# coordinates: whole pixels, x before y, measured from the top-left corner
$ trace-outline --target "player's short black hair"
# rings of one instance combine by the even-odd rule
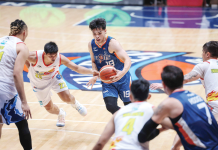
[[[89,27],[91,30],[96,29],[101,29],[105,30],[106,28],[106,23],[105,19],[101,18],[96,18],[98,19],[94,19],[94,20],[90,22]]]
[[[216,41],[210,41],[206,43],[203,45],[203,50],[205,53],[208,52],[212,55],[210,56],[213,57],[218,58],[218,42]]]
[[[149,88],[150,84],[147,80],[143,79],[139,79],[134,81],[133,81],[130,88],[131,90],[131,92],[134,98],[135,99],[139,101],[143,101],[147,99],[149,94]]]
[[[58,51],[58,45],[57,47],[56,43],[52,42],[47,42],[49,43],[46,43],[44,47],[44,51],[46,54],[51,53],[57,53]]]
[[[174,90],[178,88],[181,88],[183,86],[183,82],[184,78],[183,71],[179,68],[175,66],[167,65],[169,66],[167,66],[163,68],[163,73],[162,71],[161,76],[162,80],[167,87],[172,90]]]

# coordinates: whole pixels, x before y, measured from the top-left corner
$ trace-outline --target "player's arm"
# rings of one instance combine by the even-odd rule
[[[191,71],[191,72],[185,75],[184,76],[184,83],[183,81],[184,84],[190,82],[194,81],[200,78],[201,77],[200,74],[199,74],[195,71]]]
[[[117,75],[116,75],[112,77],[114,79],[111,81],[115,82],[121,79],[129,70],[131,66],[131,60],[124,49],[122,47],[118,41],[114,39],[111,39],[110,43],[109,44],[109,48],[108,48],[110,53],[115,53],[118,58],[119,60],[120,58],[120,61],[124,63],[124,67],[122,71],[116,70],[117,71]]]
[[[94,56],[91,45],[91,42],[89,42],[88,45],[88,47],[91,59],[92,65],[92,70],[98,71],[97,67],[95,63]],[[96,75],[92,77],[86,85],[89,87],[90,86],[91,86],[91,90],[93,86],[96,82],[99,76],[100,75]]]
[[[27,59],[29,55],[29,51],[26,45],[22,43],[18,44],[17,44],[16,50],[17,48],[17,57],[15,61],[14,69],[13,73],[14,81],[16,88],[22,103],[22,108],[27,119],[28,119],[30,115],[31,118],[31,114],[30,109],[27,103],[27,101],[24,90],[23,75],[23,69],[25,62]]]
[[[184,76],[184,83],[186,83],[196,80],[200,78],[203,78],[206,70],[208,70],[209,64],[209,62],[202,62],[204,63],[197,64],[190,73],[189,73],[185,75]]]
[[[148,141],[153,139],[154,138],[159,135],[160,131],[161,130],[156,129],[159,124],[162,123],[163,120],[168,116],[169,116],[170,110],[170,106],[168,105],[168,101],[164,100],[166,101],[164,101],[156,108],[154,113],[150,120],[148,120],[141,130],[138,135],[138,139],[140,143],[144,143]]]
[[[95,71],[81,66],[77,65],[64,56],[60,54],[61,56],[61,64],[62,64],[66,66],[72,70],[78,73],[83,74],[97,74],[99,73]]]
[[[33,51],[29,52],[29,55],[27,61],[28,61],[34,65],[36,62],[37,64],[37,58],[36,51]]]
[[[114,134],[115,130],[114,118],[117,113],[117,111],[110,120],[104,130],[98,141],[95,145],[93,149],[94,150],[102,150],[104,146],[109,140],[113,134]]]

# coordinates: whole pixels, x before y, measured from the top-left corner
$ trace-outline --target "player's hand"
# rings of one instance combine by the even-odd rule
[[[27,119],[27,121],[30,117],[32,120],[31,112],[29,107],[27,103],[22,103],[22,106],[21,106],[24,114],[22,115],[25,115],[25,119]]]
[[[93,86],[96,82],[98,78],[98,76],[94,76],[94,77],[90,79],[88,83],[86,84],[88,88],[90,85],[92,90]]]
[[[163,88],[163,85],[160,83],[153,83],[150,85],[150,89],[153,90],[159,89]]]
[[[99,72],[95,70],[92,70],[93,77],[94,76],[99,76]]]
[[[116,69],[113,70],[116,72],[116,75],[110,77],[112,82],[116,82],[120,80],[125,74],[121,71]]]

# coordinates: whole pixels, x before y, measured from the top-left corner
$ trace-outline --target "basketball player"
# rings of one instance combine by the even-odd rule
[[[31,115],[30,109],[27,102],[24,90],[23,77],[23,67],[27,58],[28,58],[29,52],[27,47],[24,42],[28,34],[27,25],[21,20],[18,19],[11,23],[9,36],[5,36],[0,39],[0,97],[0,137],[1,135],[1,130],[4,123],[8,125],[14,122],[18,129],[19,133],[20,142],[24,150],[32,150],[32,145],[31,136],[28,125],[27,120]]]
[[[132,103],[124,107],[123,107],[115,113],[108,123],[98,141],[94,147],[93,150],[101,150],[115,132],[114,140],[111,142],[110,150],[120,149],[124,150],[148,150],[149,148],[149,144],[147,141],[145,144],[141,145],[138,141],[137,137],[139,132],[142,128],[145,123],[151,118],[154,112],[153,109],[153,105],[152,105],[147,102],[147,99],[150,99],[151,95],[149,93],[149,82],[143,79],[139,79],[132,82],[131,86],[130,99]],[[148,139],[150,140],[160,133],[161,132],[165,130],[164,128],[159,128],[161,129],[156,129],[153,133],[153,135]]]
[[[118,95],[119,95],[125,106],[126,105],[130,103],[129,94],[130,92],[129,87],[131,82],[131,78],[130,74],[128,70],[130,69],[131,65],[131,61],[129,57],[125,51],[121,46],[119,42],[112,37],[106,35],[107,32],[106,27],[106,23],[105,19],[101,18],[98,18],[90,22],[89,27],[91,30],[94,38],[88,45],[89,50],[92,62],[92,69],[98,71],[104,66],[106,65],[110,65],[115,67],[116,69],[117,75],[111,77],[111,79],[113,83],[109,84],[101,82],[102,86],[102,90],[104,101],[106,105],[107,110],[113,114],[118,110],[121,108],[117,105],[117,101]],[[94,84],[99,76],[94,76],[89,82],[87,85],[89,86]]]
[[[173,66],[166,66],[161,74],[163,87],[165,92],[169,97],[164,100],[158,107],[155,111],[154,114],[149,121],[146,122],[146,123],[138,135],[138,139],[140,143],[146,142],[151,133],[155,130],[159,123],[161,123],[164,118],[169,117],[176,131],[180,138],[185,150],[200,150],[204,149],[211,150],[218,150],[218,126],[216,121],[213,115],[210,111],[203,99],[199,96],[186,90],[182,90],[184,78],[182,70],[180,68]]]
[[[200,78],[203,85],[204,86],[206,95],[207,103],[215,118],[218,122],[218,85],[218,73],[217,75],[218,69],[218,60],[217,62],[218,54],[218,42],[216,41],[212,41],[205,43],[203,46],[202,55],[203,63],[198,64],[194,67],[192,71],[184,76],[184,83],[193,82],[191,81],[197,80]],[[178,141],[179,141],[179,137],[176,137],[173,145],[173,149],[171,150],[179,150],[181,145]],[[155,89],[164,87],[161,85],[163,84],[155,83],[151,85],[151,89]]]
[[[64,56],[58,53],[58,49],[57,45],[53,42],[50,42],[46,44],[45,43],[44,50],[39,50],[34,52],[30,52],[30,56],[29,56],[28,60],[31,64],[30,65],[27,61],[26,63],[29,68],[28,76],[34,92],[41,106],[43,106],[49,113],[58,115],[58,120],[56,124],[59,128],[65,126],[65,118],[66,114],[64,110],[60,108],[60,110],[57,105],[53,104],[52,100],[51,99],[51,89],[55,91],[61,99],[63,101],[69,104],[74,108],[83,116],[87,115],[87,111],[85,107],[76,100],[75,99],[73,95],[71,95],[65,82],[62,78],[62,77],[59,73],[59,66],[62,64],[75,71],[82,74],[94,74],[98,75],[98,71],[93,71],[84,67],[76,65],[67,58]]]

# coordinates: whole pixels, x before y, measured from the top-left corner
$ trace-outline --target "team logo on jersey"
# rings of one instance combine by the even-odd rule
[[[96,57],[96,61],[97,59],[100,63],[105,60],[109,60],[110,59],[110,55],[107,55],[106,51],[104,55],[100,54],[97,56]]]
[[[135,79],[143,78],[149,80],[150,83],[161,83],[161,73],[164,66],[169,65],[173,65],[179,67],[183,70],[184,74],[186,74],[190,72],[196,64],[202,62],[202,58],[195,57],[185,56],[186,52],[161,52],[139,51],[135,51],[129,50],[131,51],[127,51],[127,53],[131,59],[132,63],[130,70],[129,70],[131,74],[132,80],[137,80]],[[60,73],[67,84],[68,88],[71,89],[90,90],[86,85],[86,84],[92,77],[92,75],[87,75],[79,74],[75,72],[63,65],[61,65],[59,69]],[[92,64],[90,54],[88,53],[61,53],[76,64],[87,68],[92,68]],[[97,91],[102,91],[101,81],[97,80],[92,90]],[[196,80],[198,81],[194,81],[187,84],[185,85],[190,85],[201,84],[200,80]],[[163,91],[161,90],[152,90],[149,92],[156,93],[163,93]],[[27,77],[26,76],[27,72],[24,72],[24,81],[29,82]]]

